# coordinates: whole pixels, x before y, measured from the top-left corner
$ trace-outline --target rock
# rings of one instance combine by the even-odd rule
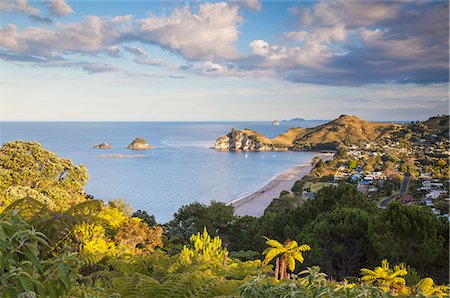
[[[129,144],[127,148],[133,150],[146,150],[152,148],[154,148],[154,146],[148,144],[146,140],[142,138],[137,137],[133,142]]]
[[[113,147],[108,144],[109,143],[104,142],[100,144],[94,146],[93,148],[98,149],[110,149]]]
[[[215,143],[214,149],[221,151],[286,151],[289,149],[286,147],[280,146],[272,143],[271,140],[253,131],[248,129],[244,130],[239,130],[233,129],[230,133],[217,139]]]

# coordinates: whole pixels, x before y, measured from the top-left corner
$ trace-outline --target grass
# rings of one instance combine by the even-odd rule
[[[317,182],[310,184],[309,187],[311,191],[312,192],[316,193],[321,189],[326,186],[328,186],[332,185],[332,183],[326,182]]]

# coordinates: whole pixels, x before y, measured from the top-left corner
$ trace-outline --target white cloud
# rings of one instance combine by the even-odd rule
[[[106,19],[95,16],[88,16],[83,22],[79,23],[59,24],[55,30],[42,28],[30,27],[23,30],[18,30],[16,26],[11,24],[0,29],[2,37],[0,40],[0,46],[18,53],[46,57],[51,57],[56,55],[74,51],[78,52],[95,53],[103,51],[111,52],[111,46],[114,46],[123,33],[119,32],[114,23]]]
[[[125,46],[124,49],[128,52],[138,57],[139,58],[144,58],[148,56],[149,54],[147,50],[134,46]]]
[[[144,42],[158,44],[162,46],[180,52],[187,60],[204,60],[227,59],[237,57],[236,44],[239,35],[238,26],[242,21],[238,13],[238,8],[223,2],[216,3],[204,3],[199,6],[198,13],[192,13],[189,7],[177,9],[168,17],[156,17],[152,16],[139,21],[139,25],[138,38]]]
[[[252,51],[252,53],[257,55],[264,56],[268,54],[270,49],[270,47],[268,43],[266,41],[262,40],[253,40],[249,45]]]
[[[63,17],[74,12],[70,5],[69,5],[64,1],[66,0],[51,0],[48,4],[48,9],[51,15],[58,17]]]
[[[242,9],[245,9],[255,11],[259,11],[262,9],[262,5],[260,1],[258,0],[233,0],[230,2],[236,5]]]
[[[29,4],[27,0],[19,0],[15,1],[9,0],[4,1],[0,2],[0,10],[7,11],[13,11],[20,12],[26,15],[37,15],[41,12],[38,9],[33,6]]]

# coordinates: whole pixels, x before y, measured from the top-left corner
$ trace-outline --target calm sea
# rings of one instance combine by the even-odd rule
[[[207,203],[212,200],[228,202],[258,189],[267,183],[272,177],[289,168],[302,163],[307,163],[313,158],[313,154],[308,152],[252,153],[218,152],[210,148],[218,137],[227,133],[234,127],[238,129],[251,128],[269,137],[273,137],[287,130],[289,125],[274,126],[269,122],[109,122],[0,122],[0,143],[19,139],[39,142],[47,149],[56,153],[61,157],[70,158],[75,164],[86,164],[90,177],[86,187],[86,192],[100,199],[107,200],[123,197],[135,209],[142,209],[155,216],[159,222],[167,222],[180,206],[196,201]],[[143,137],[156,148],[145,151],[133,151],[125,148],[137,136]],[[104,154],[144,154],[139,158],[98,158]],[[92,149],[93,146],[106,141],[115,148],[108,150]]]

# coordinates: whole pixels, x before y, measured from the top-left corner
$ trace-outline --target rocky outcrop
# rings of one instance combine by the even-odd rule
[[[275,144],[274,144],[267,138],[253,131],[248,129],[244,130],[239,130],[233,129],[230,133],[219,138],[215,141],[214,149],[221,151],[287,151],[289,148]]]
[[[127,148],[133,150],[146,150],[152,148],[154,148],[154,146],[148,144],[146,140],[138,137],[133,142],[129,144]]]
[[[110,149],[113,147],[108,144],[109,143],[104,142],[100,144],[94,146],[93,148],[98,149]]]

